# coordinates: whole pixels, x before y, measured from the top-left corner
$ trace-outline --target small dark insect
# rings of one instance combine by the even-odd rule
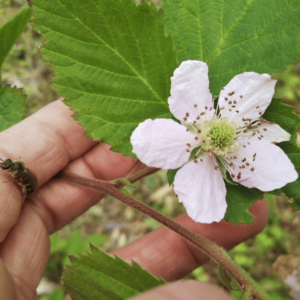
[[[12,174],[13,175],[13,179],[7,182],[15,181],[15,180],[19,182],[22,186],[23,187],[22,189],[24,197],[28,196],[32,196],[35,192],[37,188],[38,184],[38,182],[37,178],[34,173],[29,170],[29,169],[25,167],[25,165],[23,161],[13,161],[9,159],[4,160],[0,158],[3,162],[4,163],[0,163],[0,168]]]

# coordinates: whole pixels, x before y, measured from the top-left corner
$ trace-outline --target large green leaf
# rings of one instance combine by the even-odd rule
[[[90,1],[74,0],[33,0],[34,18],[34,27],[41,32],[46,39],[46,43],[42,49],[45,59],[55,71],[56,78],[52,81],[59,94],[65,97],[65,103],[77,112],[74,117],[86,128],[86,134],[94,138],[109,143],[114,151],[122,152],[126,155],[133,155],[131,151],[130,137],[132,132],[138,124],[148,118],[171,117],[167,103],[170,91],[170,78],[178,65],[171,38],[164,35],[164,16],[162,11],[158,11],[154,4],[150,5],[144,2],[137,7],[134,0],[94,0]]]
[[[22,94],[22,90],[14,88],[13,89],[8,86],[0,86],[0,131],[2,131],[21,121],[24,116],[26,107],[26,97]]]
[[[6,23],[2,26],[0,28],[0,69],[1,69],[3,62],[20,35],[24,29],[29,20],[31,16],[31,13],[28,6],[26,4],[17,14]]]
[[[300,20],[299,16],[300,6],[300,1],[290,0],[173,0],[161,0],[166,13],[166,32],[171,33],[178,53],[178,58],[182,61],[190,59],[203,61],[209,64],[210,87],[213,94],[218,95],[221,87],[227,84],[234,75],[247,71],[255,71],[259,73],[271,73],[283,71],[288,64],[296,60],[300,54]]]
[[[62,279],[67,291],[71,296],[73,300],[120,300],[129,298],[165,283],[164,281],[155,277],[141,268],[138,264],[134,262],[130,265],[118,257],[113,257],[108,255],[96,248],[92,246],[90,254],[80,254],[79,257],[70,256],[71,264],[65,268]]]

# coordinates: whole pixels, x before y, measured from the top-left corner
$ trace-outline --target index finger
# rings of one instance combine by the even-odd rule
[[[0,157],[3,159],[9,158],[13,160],[17,160],[21,157],[25,162],[26,167],[30,168],[37,176],[39,185],[42,185],[62,169],[71,161],[80,156],[96,143],[90,138],[84,136],[84,130],[76,121],[71,118],[72,111],[59,100],[50,104],[28,118],[8,129],[0,133]],[[1,187],[0,200],[0,241],[1,243],[10,229],[15,223],[19,215],[23,201],[23,197],[19,188],[15,188],[10,184],[3,184]]]

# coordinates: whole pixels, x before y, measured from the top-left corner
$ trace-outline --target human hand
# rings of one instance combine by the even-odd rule
[[[0,183],[0,295],[6,300],[28,300],[37,299],[36,288],[44,272],[48,259],[50,246],[49,241],[49,236],[69,223],[99,201],[103,196],[98,192],[51,178],[63,168],[83,176],[110,180],[128,175],[135,167],[137,162],[128,157],[110,151],[109,146],[103,143],[95,143],[89,138],[84,136],[84,130],[78,123],[70,118],[71,112],[61,101],[57,101],[42,109],[22,122],[0,133],[0,155],[3,159],[10,158],[17,161],[21,155],[27,166],[37,175],[40,187],[34,196],[29,198],[23,203],[22,191],[17,185]],[[201,253],[197,252],[176,234],[164,227],[150,233],[132,244],[113,252],[128,261],[135,260],[152,273],[167,280],[175,280],[181,278],[206,261],[207,257]],[[224,221],[217,224],[201,224],[193,222],[185,213],[175,220],[189,229],[216,242],[225,248],[229,249],[261,231],[265,225],[268,214],[265,200],[256,202],[251,211],[257,219],[249,226],[242,226],[238,227]]]

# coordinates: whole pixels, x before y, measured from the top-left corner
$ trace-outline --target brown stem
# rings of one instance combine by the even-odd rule
[[[191,231],[165,216],[152,209],[148,206],[129,197],[120,191],[113,185],[109,182],[83,177],[70,172],[62,171],[57,174],[56,178],[60,179],[99,191],[112,196],[131,207],[151,217],[172,230],[182,237],[192,245],[202,251],[225,269],[234,277],[245,290],[251,290],[256,298],[260,300],[273,300],[250,276],[233,261],[231,259],[226,251],[212,242],[202,237],[197,235]]]

